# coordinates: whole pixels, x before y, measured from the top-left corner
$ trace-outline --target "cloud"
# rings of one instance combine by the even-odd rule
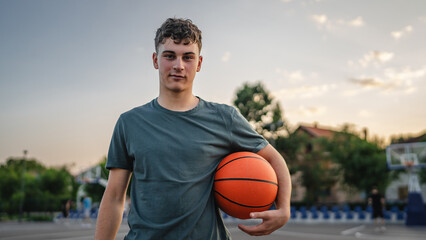
[[[375,59],[380,62],[385,62],[389,61],[393,58],[394,54],[395,53],[389,52],[382,52],[378,51],[374,51],[369,53],[372,54],[374,58]]]
[[[413,31],[413,27],[410,25],[409,25],[404,28],[400,30],[394,31],[391,32],[391,36],[395,39],[398,40],[404,36],[412,32]]]
[[[285,81],[292,82],[301,82],[307,80],[313,80],[318,79],[318,73],[314,72],[308,73],[306,73],[301,70],[297,70],[293,71],[283,70],[279,68],[276,68],[276,73],[278,73]]]
[[[330,31],[334,30],[340,27],[362,27],[366,24],[361,16],[356,17],[355,19],[349,20],[342,19],[332,20],[328,18],[326,14],[322,14],[320,15],[311,15],[311,19],[317,24],[318,29],[322,30],[323,29]]]
[[[335,21],[338,24],[343,26],[360,27],[364,26],[366,24],[361,16],[358,16],[357,18],[350,20],[347,21],[342,19],[339,19]]]
[[[327,22],[327,16],[325,15],[312,15],[311,17],[314,21],[315,22],[321,25],[326,24]]]
[[[365,25],[365,24],[362,17],[360,16],[358,16],[358,17],[348,22],[348,25],[355,27],[361,27]]]
[[[422,17],[418,17],[418,20],[423,23],[426,23],[426,16],[420,16]]]
[[[287,70],[282,70],[279,68],[277,68],[276,71],[276,73],[280,74],[285,79],[294,82],[304,81],[305,77],[302,71],[301,70],[297,70],[292,72],[288,72]]]
[[[289,98],[287,99],[296,98],[311,98],[321,96],[333,89],[337,87],[335,84],[324,84],[322,85],[303,86],[299,87],[291,88],[285,88],[272,93],[274,94],[273,95],[279,98]]]
[[[295,109],[289,109],[288,112],[289,115],[293,115],[310,116],[316,116],[325,114],[327,111],[327,107],[323,106],[310,107],[306,107],[302,105]]]
[[[400,71],[396,71],[395,69],[389,68],[385,70],[385,76],[392,79],[399,79],[404,80],[413,79],[422,78],[426,76],[426,66],[416,70],[412,70],[411,67],[406,67]]]
[[[354,79],[350,79],[351,82],[366,88],[373,88],[383,86],[384,83],[381,80],[373,78],[361,78],[357,79],[353,78]]]
[[[348,81],[359,86],[363,88],[361,89],[368,90],[377,89],[383,93],[389,93],[398,92],[408,94],[414,93],[417,89],[415,82],[416,80],[426,78],[426,66],[423,67],[415,70],[414,71],[411,67],[407,67],[401,70],[397,70],[392,68],[385,69],[382,73],[383,77],[368,77],[352,78]],[[354,90],[343,92],[347,96],[356,95],[359,91]]]
[[[221,61],[224,62],[228,62],[229,61],[231,57],[231,53],[229,52],[224,52],[226,53],[222,56]]]
[[[396,91],[399,89],[403,91],[405,91],[410,88],[404,88],[403,85],[403,81],[394,79],[385,81],[378,78],[368,77],[364,78],[360,77],[362,78],[355,78],[349,79],[349,81],[361,87],[365,90],[370,90],[377,89],[384,93],[388,93],[391,92]],[[359,92],[353,92],[355,94],[354,95]]]
[[[394,55],[394,53],[393,52],[379,51],[371,51],[367,53],[360,59],[356,62],[362,67],[365,68],[371,65],[372,64],[377,67],[384,63],[385,63],[393,59]],[[348,65],[352,66],[357,65],[352,61],[348,61]]]

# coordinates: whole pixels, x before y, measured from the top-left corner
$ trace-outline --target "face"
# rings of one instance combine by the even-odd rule
[[[160,86],[160,91],[170,91],[175,93],[188,92],[192,93],[192,87],[196,72],[200,71],[202,60],[202,56],[199,55],[199,50],[197,44],[193,44],[184,45],[185,41],[181,41],[178,45],[173,40],[169,38],[165,42],[164,44],[160,44],[158,48],[158,53],[153,53],[153,63],[155,68],[159,70]]]

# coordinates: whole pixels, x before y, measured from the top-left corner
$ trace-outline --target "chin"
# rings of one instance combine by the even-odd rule
[[[166,88],[170,91],[176,93],[184,92],[185,90],[185,88],[181,87],[169,87],[171,88]]]

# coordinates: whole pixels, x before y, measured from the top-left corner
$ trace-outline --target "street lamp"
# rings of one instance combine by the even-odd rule
[[[23,166],[21,178],[21,196],[19,208],[19,222],[21,222],[23,212],[23,208],[25,196],[25,182],[26,164],[26,160],[28,151],[24,149],[23,154],[24,152]]]

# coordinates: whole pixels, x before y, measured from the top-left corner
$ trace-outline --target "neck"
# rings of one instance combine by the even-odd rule
[[[188,95],[176,94],[161,94],[161,92],[157,100],[160,105],[165,108],[169,110],[176,111],[187,111],[192,109],[198,105],[199,99],[192,94]]]

